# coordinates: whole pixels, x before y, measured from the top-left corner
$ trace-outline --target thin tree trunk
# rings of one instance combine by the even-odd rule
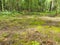
[[[2,11],[4,11],[4,7],[3,0],[1,0],[2,4]]]

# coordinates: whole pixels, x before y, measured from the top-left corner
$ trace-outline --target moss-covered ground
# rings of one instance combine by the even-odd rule
[[[34,15],[31,16],[30,14],[30,16],[26,15],[22,15],[16,14],[18,15],[11,15],[13,16],[9,15],[1,15],[0,18],[0,44],[3,45],[60,45],[60,21],[58,19],[54,19],[58,17],[54,17],[47,19],[49,18],[41,18],[40,16]],[[53,18],[53,19],[52,20],[52,18]],[[58,20],[58,21],[57,22],[57,20]]]

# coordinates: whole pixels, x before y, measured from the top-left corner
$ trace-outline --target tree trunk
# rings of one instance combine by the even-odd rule
[[[4,11],[4,5],[3,0],[1,0],[2,4],[2,11]]]

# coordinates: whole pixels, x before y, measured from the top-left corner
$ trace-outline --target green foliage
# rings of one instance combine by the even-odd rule
[[[0,15],[11,15],[11,12],[7,11],[3,11],[5,12],[0,12]]]
[[[40,45],[39,42],[35,41],[30,42],[33,44],[31,45]]]
[[[60,2],[59,0],[0,0],[0,11],[6,11],[6,10],[10,12],[10,11],[13,12],[11,11],[22,12],[24,11],[29,12],[47,12],[56,11],[56,13],[58,13],[60,9],[60,4],[59,6]],[[40,13],[30,13],[33,14],[39,14],[40,16]],[[29,14],[29,13],[28,12],[28,14]]]
[[[4,33],[3,32],[2,37],[8,37],[9,35],[9,33]]]

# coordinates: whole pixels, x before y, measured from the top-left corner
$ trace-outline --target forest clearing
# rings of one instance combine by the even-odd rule
[[[60,45],[60,1],[58,0],[0,0],[0,45]]]

